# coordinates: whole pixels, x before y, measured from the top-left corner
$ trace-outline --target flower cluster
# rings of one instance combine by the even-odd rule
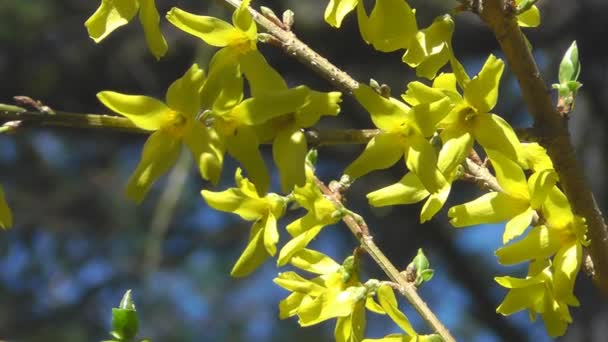
[[[289,87],[281,75],[273,69],[257,48],[258,29],[248,8],[252,0],[246,0],[234,11],[231,23],[212,17],[193,14],[174,7],[165,16],[173,26],[219,49],[212,58],[206,73],[196,63],[167,89],[165,102],[150,97],[102,91],[97,97],[108,108],[132,121],[137,127],[151,132],[139,163],[127,186],[127,195],[139,203],[157,179],[175,163],[183,144],[191,151],[202,178],[218,184],[226,152],[240,163],[249,178],[238,169],[235,176],[236,187],[219,192],[203,190],[201,195],[211,208],[235,214],[252,223],[248,244],[231,271],[234,277],[247,276],[270,257],[277,256],[277,266],[291,265],[317,276],[309,280],[292,271],[280,273],[274,282],[292,293],[280,303],[280,318],[296,316],[303,327],[336,318],[335,336],[337,341],[360,341],[364,338],[366,310],[389,316],[405,332],[367,341],[432,341],[434,336],[418,335],[398,306],[391,284],[372,279],[364,283],[359,280],[358,259],[351,255],[340,265],[323,253],[306,248],[324,228],[336,223],[350,211],[322,194],[312,166],[307,160],[308,144],[303,130],[316,124],[323,115],[335,116],[340,112],[341,92],[319,92],[304,86]],[[330,0],[324,19],[333,27],[340,27],[346,15],[355,10],[362,38],[380,52],[405,51],[401,60],[433,83],[410,82],[400,100],[364,84],[353,90],[354,97],[365,108],[380,133],[370,140],[362,154],[345,169],[346,179],[355,180],[375,170],[389,168],[403,158],[408,171],[399,182],[367,194],[370,205],[379,206],[425,202],[420,213],[421,223],[430,220],[444,207],[454,182],[464,174],[462,164],[477,143],[493,168],[500,189],[448,210],[450,222],[456,227],[505,222],[502,247],[496,251],[499,262],[505,265],[530,262],[526,277],[497,277],[495,282],[510,290],[496,311],[506,315],[528,308],[532,320],[540,313],[550,336],[562,335],[571,319],[568,307],[579,305],[573,293],[575,279],[582,262],[582,249],[587,243],[585,221],[572,212],[549,157],[538,143],[521,143],[512,127],[494,111],[505,63],[491,54],[479,72],[472,79],[454,55],[451,45],[454,23],[449,15],[437,17],[427,28],[420,29],[413,10],[405,0],[376,0],[369,14],[362,0]],[[139,13],[150,51],[159,59],[168,50],[158,26],[159,18],[153,0],[106,0],[85,24],[96,43]],[[273,159],[280,174],[281,195],[269,192],[270,175],[258,146],[271,142]],[[280,230],[278,222],[292,202],[307,213],[285,226],[291,239],[278,250]],[[537,26],[540,22],[539,10],[529,2],[517,0],[521,13],[516,17],[520,26]],[[416,286],[430,279],[433,273],[421,251],[412,267],[416,268]],[[12,222],[0,189],[0,227],[5,228]],[[440,74],[439,70],[449,63],[453,72]]]

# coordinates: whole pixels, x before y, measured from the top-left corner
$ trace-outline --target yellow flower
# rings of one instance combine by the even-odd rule
[[[338,115],[340,108],[341,92],[320,92],[309,89],[309,94],[305,102],[299,107],[294,108],[293,112],[276,117],[256,127],[256,132],[261,141],[272,141],[273,159],[279,171],[282,191],[286,193],[290,192],[294,186],[303,186],[306,180],[305,171],[305,159],[308,149],[308,144],[303,129],[315,125],[323,115]],[[259,51],[255,50],[240,57],[240,63],[241,69],[249,83],[250,91],[253,97],[280,91],[285,91],[289,88],[281,75],[270,65]]]
[[[215,17],[195,15],[174,7],[167,14],[168,21],[183,31],[201,39],[210,45],[218,47],[226,47],[231,49],[235,54],[243,54],[256,49],[257,35],[257,27],[248,9],[251,0],[244,0],[241,4],[234,12],[232,18],[233,25]]]
[[[442,96],[448,96],[453,106],[451,111],[437,124],[437,128],[441,129],[441,139],[445,144],[452,139],[457,139],[452,142],[451,147],[456,150],[451,154],[455,156],[453,163],[461,164],[476,140],[486,151],[491,150],[498,151],[509,159],[523,163],[521,154],[523,149],[515,133],[510,125],[498,115],[490,113],[496,104],[498,97],[499,83],[504,67],[504,63],[492,55],[490,55],[479,74],[472,79],[468,80],[468,75],[462,70],[463,75],[447,74],[440,75],[430,87],[418,82],[413,82],[408,85],[408,89],[403,97],[406,102],[413,105],[435,101]],[[458,77],[463,88],[463,96],[460,96],[456,87]]]
[[[540,260],[531,262],[527,277],[523,279],[506,276],[502,277],[496,277],[495,279],[500,285],[509,289],[509,291],[503,301],[499,306],[496,311],[504,315],[510,315],[524,309],[528,309],[531,320],[535,320],[537,314],[541,315],[547,331],[550,336],[556,337],[564,334],[568,325],[572,320],[568,306],[578,306],[580,302],[573,296],[566,298],[561,298],[556,296],[555,287],[556,276],[551,270],[551,266],[549,260]]]
[[[307,214],[289,224],[286,228],[293,238],[281,249],[277,262],[277,266],[282,266],[288,263],[295,253],[303,249],[316,237],[325,226],[333,224],[340,220],[339,210],[334,203],[326,198],[321,192],[315,182],[314,170],[308,164],[306,167],[306,182],[303,187],[296,186],[293,192],[294,200],[301,206],[307,210]]]
[[[429,79],[434,79],[439,69],[445,65],[453,56],[451,45],[452,36],[454,29],[454,23],[452,19],[448,14],[435,19],[429,27],[416,33],[415,37],[411,39],[407,47],[407,51],[403,56],[402,61],[411,67],[416,69],[417,76]]]
[[[420,216],[420,222],[423,223],[431,219],[443,206],[447,199],[451,189],[451,184],[458,176],[458,166],[460,165],[453,162],[459,158],[458,150],[451,147],[451,145],[457,143],[457,139],[449,139],[439,152],[437,167],[446,179],[446,183],[438,192],[434,193],[429,192],[421,182],[419,178],[412,172],[407,173],[399,182],[377,190],[367,194],[370,205],[378,207],[401,204],[409,204],[416,203],[428,198],[423,206]]]
[[[216,183],[219,179],[223,157],[223,147],[215,131],[203,125],[195,119],[200,107],[199,92],[205,80],[203,71],[195,63],[182,77],[174,82],[167,91],[165,103],[151,97],[135,95],[128,95],[110,91],[103,91],[97,94],[98,99],[107,107],[115,112],[128,118],[138,127],[153,132],[145,143],[141,159],[136,169],[129,180],[126,191],[128,197],[137,202],[141,202],[154,181],[167,171],[176,161],[183,142],[190,149],[200,171],[202,177]]]
[[[236,62],[230,50],[222,49],[215,54],[211,62],[207,81],[201,90],[202,110],[210,123],[218,132],[220,139],[227,148],[227,152],[241,163],[260,194],[266,193],[270,185],[270,176],[259,148],[261,141],[258,136],[257,127],[276,117],[295,112],[299,109],[304,107],[311,97],[311,90],[305,86],[301,86],[262,92],[258,91],[252,92],[252,97],[244,100],[244,87],[240,64]]]
[[[159,28],[159,15],[155,5],[154,0],[102,0],[100,7],[95,12],[85,23],[91,38],[97,43],[101,41],[116,29],[128,23],[135,15],[139,9],[139,17],[143,27],[148,46],[153,55],[158,59],[166,54],[168,48],[167,44]]]
[[[298,315],[300,326],[311,326],[336,317],[336,324],[334,332],[336,341],[343,342],[362,341],[366,325],[365,308],[383,314],[382,308],[373,299],[374,290],[378,285],[377,280],[370,280],[367,284],[362,284],[359,279],[357,262],[354,257],[350,256],[340,265],[323,253],[307,249],[300,249],[291,260],[292,265],[304,270],[319,275],[309,280],[300,276],[295,272],[288,272],[280,273],[274,282],[285,289],[292,292],[289,296],[280,302],[279,307],[281,320]]]
[[[450,208],[448,214],[451,223],[456,227],[461,227],[486,223],[496,223],[508,220],[503,237],[503,243],[506,243],[512,239],[521,235],[530,224],[543,204],[548,194],[557,181],[557,176],[553,170],[544,170],[533,173],[527,181],[524,173],[520,166],[500,153],[488,149],[488,154],[496,172],[496,178],[504,192],[490,192],[470,202]]]
[[[221,211],[234,213],[249,221],[254,221],[247,246],[231,271],[231,275],[235,277],[244,277],[253,271],[269,257],[276,255],[276,245],[279,239],[276,220],[284,215],[286,200],[278,195],[271,193],[263,197],[259,196],[254,185],[247,179],[242,177],[241,170],[237,169],[235,177],[236,188],[232,188],[222,192],[214,192],[203,190],[201,194],[210,207]]]
[[[0,189],[0,228],[5,229],[9,228],[13,225],[12,218],[12,214],[10,209],[8,206],[4,196],[4,193],[1,186]]]
[[[382,132],[370,141],[361,155],[347,167],[344,173],[355,179],[374,170],[388,168],[404,157],[407,168],[414,173],[429,192],[435,193],[444,187],[446,183],[445,178],[437,168],[437,154],[428,139],[435,131],[437,123],[442,120],[451,108],[450,100],[445,96],[433,102],[416,105],[412,108],[394,98],[385,98],[368,86],[361,84],[354,94],[357,99],[370,114],[373,122]]]

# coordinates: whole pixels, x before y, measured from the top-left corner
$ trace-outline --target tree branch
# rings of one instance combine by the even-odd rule
[[[384,254],[375,243],[367,225],[362,217],[349,213],[343,217],[343,221],[360,242],[363,248],[390,279],[398,285],[398,290],[407,300],[429,326],[447,342],[454,342],[456,341],[449,331],[439,320],[418,294],[416,286],[407,280]],[[321,181],[315,178],[318,187],[324,195],[340,208],[344,208],[341,192],[343,190],[339,185],[335,186],[332,184],[328,187]]]
[[[527,40],[518,25],[515,17],[516,9],[512,8],[514,2],[501,0],[484,0],[482,10],[479,14],[482,19],[493,31],[504,53],[511,68],[518,79],[524,99],[534,120],[534,132],[538,137],[539,143],[545,147],[552,161],[559,176],[560,182],[575,214],[584,217],[588,226],[588,236],[591,240],[590,249],[595,271],[594,278],[596,284],[604,293],[608,295],[608,228],[585,178],[583,169],[579,167],[573,146],[570,139],[566,121],[560,116],[552,102],[550,92],[541,76],[535,61],[528,47]]]

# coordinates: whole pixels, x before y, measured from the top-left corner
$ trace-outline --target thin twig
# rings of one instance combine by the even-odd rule
[[[591,241],[590,246],[595,272],[594,282],[604,293],[608,295],[608,227],[585,178],[584,171],[577,161],[575,151],[570,139],[567,122],[558,112],[553,103],[549,92],[529,48],[528,41],[519,27],[513,11],[504,6],[504,0],[485,0],[480,16],[483,20],[493,31],[506,57],[511,69],[518,79],[523,96],[530,112],[534,119],[534,133],[539,137],[539,142],[546,150],[553,163],[561,184],[574,213],[585,218],[588,228],[588,236]]]
[[[342,219],[349,229],[357,238],[365,250],[392,281],[398,285],[397,290],[403,295],[429,326],[447,342],[454,342],[456,341],[449,331],[440,321],[418,294],[417,289],[414,283],[408,281],[398,270],[375,243],[364,220],[359,216],[356,217],[352,214],[346,214]],[[342,196],[339,192],[333,191],[320,180],[315,179],[317,185],[323,194],[339,207],[344,208],[343,204],[341,200]]]

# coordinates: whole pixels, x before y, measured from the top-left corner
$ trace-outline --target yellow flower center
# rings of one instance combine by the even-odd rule
[[[171,110],[168,114],[165,122],[161,129],[167,132],[171,135],[175,137],[181,137],[186,126],[188,121],[185,116],[178,112]]]

